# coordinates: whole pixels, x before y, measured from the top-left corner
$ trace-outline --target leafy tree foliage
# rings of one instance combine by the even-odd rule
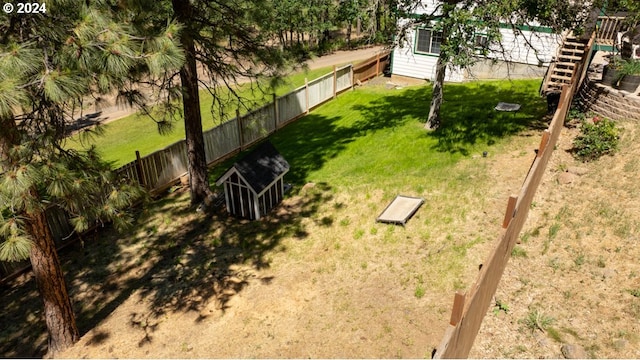
[[[347,45],[350,49],[351,45],[351,39],[352,29],[353,23],[357,20],[361,20],[364,14],[363,7],[363,2],[359,0],[342,0],[339,4],[338,10],[337,19],[345,23],[347,27],[346,39]]]
[[[129,87],[141,73],[152,75],[180,65],[183,61],[182,53],[171,36],[180,30],[176,24],[165,21],[165,27],[154,35],[136,33],[136,29],[108,1],[82,2],[59,0],[47,2],[47,14],[4,14],[0,16],[0,136],[0,260],[30,259],[38,288],[44,303],[44,315],[49,333],[49,354],[53,355],[69,346],[78,339],[77,327],[45,212],[49,206],[57,206],[68,212],[76,232],[109,220],[119,229],[130,223],[130,216],[126,210],[143,195],[141,189],[125,180],[114,177],[108,164],[101,161],[93,148],[83,152],[65,150],[61,145],[68,127],[80,111],[83,101],[98,94],[105,94]]]
[[[436,72],[430,109],[425,128],[434,129],[440,125],[440,106],[443,100],[443,85],[447,68],[454,69],[462,69],[470,67],[479,59],[479,55],[485,55],[490,51],[499,51],[501,38],[500,31],[501,24],[508,23],[516,34],[520,33],[520,28],[525,25],[550,26],[558,32],[567,29],[578,29],[587,18],[592,5],[587,3],[565,0],[450,0],[436,2],[438,5],[433,12],[415,16],[414,13],[423,1],[404,0],[400,2],[400,17],[407,19],[399,30],[399,41],[404,41],[403,36],[409,28],[419,25],[426,25],[441,33],[443,39],[436,68]],[[475,35],[478,31],[486,34],[487,40],[480,48],[475,41]]]

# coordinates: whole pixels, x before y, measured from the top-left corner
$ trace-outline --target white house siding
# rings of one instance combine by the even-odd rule
[[[534,65],[541,65],[548,66],[557,52],[558,47],[562,44],[562,36],[560,35],[547,32],[542,32],[523,30],[516,33],[511,29],[500,29],[502,38],[501,43],[503,49],[496,45],[490,47],[496,51],[492,53],[487,57],[513,62]]]
[[[406,40],[400,46],[396,46],[392,55],[392,67],[391,65],[392,74],[397,75],[421,79],[434,80],[436,71],[436,65],[438,58],[436,55],[427,55],[414,52],[415,44],[414,45],[415,34],[415,30],[409,29],[406,34]],[[447,69],[445,81],[455,82],[459,82],[464,80],[463,72],[454,70]]]
[[[411,12],[418,15],[427,14],[440,15],[438,8],[440,1],[438,0],[423,0],[418,5],[417,3],[416,8],[411,10]],[[437,12],[435,11],[438,10]]]
[[[470,75],[468,71],[454,70],[448,69],[445,81],[454,82],[460,82],[468,79],[497,78],[496,74],[506,77],[521,77],[540,76],[534,67],[543,69],[548,66],[556,54],[562,38],[560,35],[544,32],[538,32],[523,30],[516,35],[512,29],[501,29],[502,39],[502,48],[495,46],[493,52],[489,54],[488,58],[512,62],[519,69],[527,69],[520,71],[502,71],[498,72],[472,71]],[[391,68],[394,75],[404,76],[421,79],[435,80],[437,56],[414,53],[416,29],[408,29],[406,35],[406,40],[394,49]],[[487,73],[490,77],[485,77],[482,73]],[[477,33],[482,34],[481,29]],[[505,69],[514,67],[502,67]]]

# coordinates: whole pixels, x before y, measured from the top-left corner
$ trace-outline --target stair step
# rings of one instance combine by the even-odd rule
[[[568,49],[562,48],[564,49],[561,49],[560,53],[568,55],[572,55],[581,56],[584,54],[584,51],[580,50],[576,50]]]
[[[554,89],[560,91],[561,91],[563,86],[568,84],[557,84],[559,85],[553,84],[555,85],[550,85],[544,90],[547,91],[550,89]]]
[[[558,62],[557,61],[556,66],[563,66],[570,67],[574,68],[576,64],[577,63],[567,62]]]
[[[582,53],[584,52],[584,48],[575,48],[568,46],[564,45],[566,46],[561,47],[562,51],[573,52],[578,52]]]
[[[555,79],[571,81],[571,77],[564,76],[555,74],[551,74],[551,79]]]
[[[580,42],[570,41],[565,41],[564,44],[566,47],[567,45],[570,46],[583,47],[584,49],[585,45],[585,44]]]
[[[578,61],[582,59],[582,57],[580,56],[566,55],[562,54],[558,56],[561,59],[565,59],[574,60]]]
[[[573,74],[574,70],[575,69],[566,69],[554,67],[553,72],[556,73],[554,72],[569,74]]]
[[[563,83],[557,82],[549,82],[548,85],[549,89],[551,87],[560,88],[560,89],[564,86],[569,84],[570,83],[562,82]]]

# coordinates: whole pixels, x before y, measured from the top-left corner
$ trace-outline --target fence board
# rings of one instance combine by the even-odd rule
[[[242,117],[241,125],[241,130],[243,133],[243,146],[247,146],[266,137],[274,131],[275,131],[274,122],[274,115],[273,104],[268,104],[247,114]]]
[[[341,68],[336,69],[336,92],[339,93],[352,87],[352,83],[351,82],[352,78],[351,73],[352,65],[348,65]]]
[[[239,149],[241,145],[239,141],[238,127],[236,118],[233,119],[205,132],[204,134],[206,157],[208,164],[212,163]]]
[[[139,183],[141,182],[141,180],[138,176],[135,164],[135,162],[131,162],[131,163],[126,164],[115,170],[115,173],[121,178],[125,178],[130,179]]]
[[[308,83],[309,99],[309,108],[313,108],[332,98],[333,96],[333,73],[330,73],[319,78],[313,81]]]
[[[390,52],[386,52],[381,54],[376,55],[364,61],[360,64],[353,67],[353,83],[363,82],[371,78],[376,76],[385,69],[385,67],[389,64],[390,58]]]
[[[305,113],[306,109],[306,99],[304,87],[301,87],[288,94],[278,98],[278,104],[279,116],[277,124],[280,127]]]

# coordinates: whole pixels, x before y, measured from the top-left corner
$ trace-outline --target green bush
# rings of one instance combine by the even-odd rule
[[[581,128],[581,134],[576,137],[573,142],[575,156],[582,161],[585,162],[597,159],[604,155],[615,153],[618,147],[618,129],[613,121],[595,116],[591,121],[583,120]]]

